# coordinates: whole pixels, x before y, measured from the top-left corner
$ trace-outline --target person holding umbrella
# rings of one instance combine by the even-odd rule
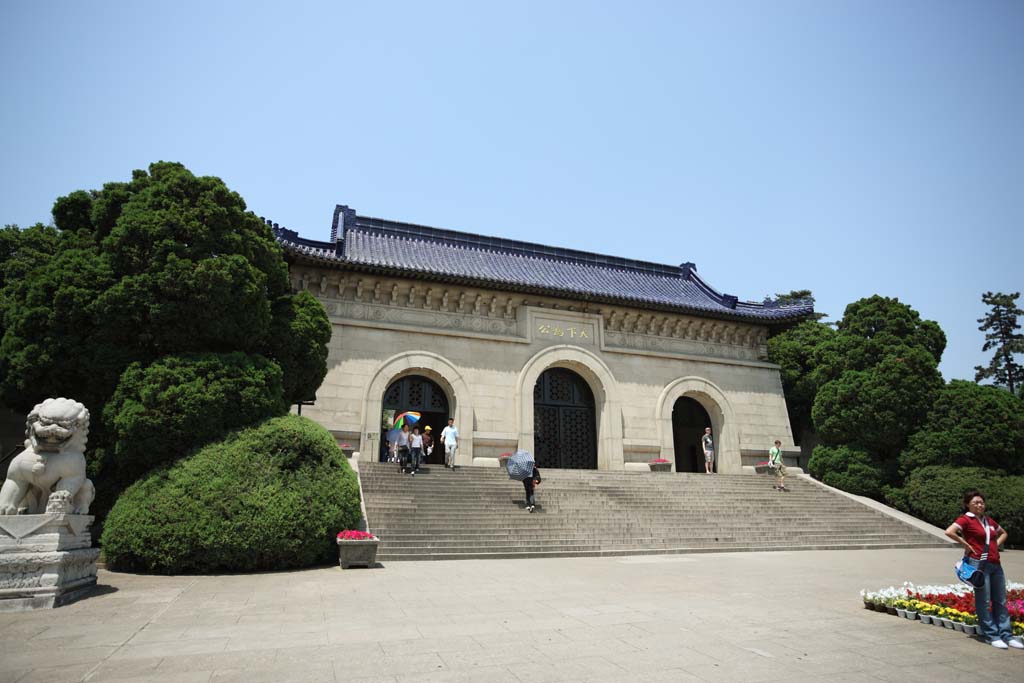
[[[528,451],[519,450],[509,457],[507,464],[507,471],[510,479],[521,480],[524,486],[526,497],[526,510],[530,513],[534,512],[536,504],[534,492],[536,486],[542,480],[532,455]]]

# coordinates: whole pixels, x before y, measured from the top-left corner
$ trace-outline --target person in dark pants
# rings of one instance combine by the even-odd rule
[[[541,481],[541,477],[538,469],[534,467],[532,475],[526,479],[523,480],[523,483],[526,495],[526,509],[530,514],[535,510],[535,488]]]

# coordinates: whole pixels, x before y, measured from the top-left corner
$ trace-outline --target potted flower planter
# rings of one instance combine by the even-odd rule
[[[906,618],[906,610],[900,608],[896,608],[896,613],[898,617],[902,618]]]
[[[499,467],[503,470],[507,470],[507,464],[511,454],[505,453],[499,456],[498,461]]]
[[[932,624],[932,615],[927,614],[923,613],[920,613],[919,616],[922,623],[927,624]]]
[[[954,628],[952,619],[946,618],[944,617],[940,620],[942,620],[942,624],[945,628],[949,629],[953,629]]]
[[[918,615],[917,611],[906,610],[905,614],[905,618],[909,619],[910,620],[916,620]]]
[[[667,461],[662,462],[656,461],[652,461],[648,463],[651,472],[671,472],[671,462]]]
[[[338,534],[337,542],[339,553],[339,564],[342,569],[347,569],[354,566],[373,567],[379,542],[378,538],[365,532],[353,531],[344,531]]]

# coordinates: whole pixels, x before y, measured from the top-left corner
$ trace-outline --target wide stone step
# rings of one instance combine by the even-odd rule
[[[619,555],[627,554],[823,548],[896,547],[943,547],[941,540],[796,476],[787,481],[790,494],[771,490],[771,478],[748,475],[714,475],[548,470],[537,494],[539,505],[534,515],[523,512],[523,488],[498,469],[463,468],[453,471],[435,467],[414,477],[400,473],[396,465],[361,464],[361,478],[370,528],[382,538],[377,557],[382,560]]]

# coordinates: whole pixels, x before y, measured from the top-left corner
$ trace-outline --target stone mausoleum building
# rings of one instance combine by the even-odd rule
[[[704,471],[699,438],[710,425],[717,445],[717,471],[735,473],[761,459],[776,438],[791,450],[793,442],[778,367],[766,361],[769,330],[804,320],[814,311],[811,302],[783,306],[744,302],[715,290],[699,276],[693,262],[672,266],[361,216],[347,206],[336,207],[330,242],[310,240],[272,224],[289,262],[293,288],[309,291],[323,303],[333,326],[326,378],[304,413],[325,426],[367,460],[379,460],[387,416],[416,410],[437,436],[451,415],[462,436],[457,465],[494,465],[499,454],[523,449],[533,452],[540,468],[645,469],[652,458],[666,458],[677,471]],[[440,447],[430,461],[442,462]]]

